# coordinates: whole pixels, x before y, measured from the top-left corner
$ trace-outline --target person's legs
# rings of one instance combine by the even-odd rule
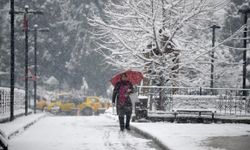
[[[130,124],[131,114],[126,114],[126,123],[125,128],[128,130],[130,130]]]
[[[119,119],[120,129],[122,132],[124,129],[124,115],[119,115]]]

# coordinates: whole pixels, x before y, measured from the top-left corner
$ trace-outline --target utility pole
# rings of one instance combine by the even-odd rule
[[[37,97],[36,99],[37,95],[37,81],[36,83],[37,79],[37,31],[42,32],[47,32],[50,30],[47,28],[42,28],[38,29],[38,25],[36,23],[34,26],[34,77],[35,75],[34,82],[34,113],[36,113],[36,101]]]
[[[14,40],[14,11],[15,13],[14,6],[14,0],[11,0],[10,3],[10,20],[11,28],[10,39],[11,37],[10,42],[11,42],[10,45],[11,50],[10,54],[11,52],[10,65],[11,65],[10,68],[10,121],[14,120],[14,96],[15,80],[15,74],[14,76],[15,68],[15,48],[14,43],[15,45]]]
[[[210,83],[210,88],[212,89],[214,86],[214,82],[213,84],[214,80],[214,49],[212,49],[211,56],[211,68]],[[209,28],[212,28],[212,47],[216,46],[215,45],[215,30],[220,28],[220,26],[214,25]],[[213,94],[213,89],[212,92]]]
[[[246,51],[247,45],[247,23],[248,13],[250,13],[250,8],[248,7],[247,9],[246,7],[241,9],[238,11],[244,15],[243,18],[244,16],[244,21],[243,25],[245,25],[243,36],[244,40],[243,41],[243,48],[245,48],[245,50],[243,52],[243,79],[242,88],[245,89],[246,87],[246,76],[247,68],[246,70],[247,64],[247,58],[246,60],[247,56],[246,57],[247,53]],[[247,96],[247,95],[246,91],[243,91],[243,96]]]

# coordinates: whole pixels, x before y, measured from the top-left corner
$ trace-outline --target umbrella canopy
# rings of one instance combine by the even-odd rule
[[[126,74],[127,76],[127,80],[129,80],[133,85],[138,84],[140,83],[143,78],[143,74],[140,72],[138,71],[129,70],[115,74],[111,79],[110,81],[114,87],[118,81],[119,82],[121,80],[121,76],[122,74]]]

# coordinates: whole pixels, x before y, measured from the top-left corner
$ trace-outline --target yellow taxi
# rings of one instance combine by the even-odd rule
[[[99,115],[97,114],[102,113],[103,109],[105,109],[101,103],[99,97],[95,96],[87,96],[83,101],[82,103],[78,104],[77,108],[79,109],[81,115],[94,115],[92,114]]]
[[[60,112],[60,109],[61,101],[55,100],[50,100],[52,101],[48,102],[46,109],[46,111],[48,111],[52,113],[56,114]]]

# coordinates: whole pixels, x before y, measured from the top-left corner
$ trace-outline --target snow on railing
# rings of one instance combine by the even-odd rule
[[[139,95],[148,97],[148,107],[151,111],[156,110],[172,111],[175,109],[211,109],[217,112],[217,114],[228,115],[250,115],[250,89],[230,88],[219,88],[197,87],[179,87],[157,86],[138,86]],[[244,91],[247,96],[243,95]]]
[[[0,114],[6,114],[10,112],[10,90],[9,88],[1,87],[0,88]],[[15,89],[14,102],[14,110],[19,110],[24,108],[24,98],[25,94],[24,90],[19,89]]]
[[[234,88],[218,88],[200,87],[180,87],[162,86],[136,86],[138,87],[140,92],[144,90],[149,91],[149,90],[154,91],[159,91],[163,90],[168,91],[168,94],[179,95],[216,95],[232,93],[233,92],[238,95],[242,95],[243,91],[246,91],[250,96],[250,89]]]

